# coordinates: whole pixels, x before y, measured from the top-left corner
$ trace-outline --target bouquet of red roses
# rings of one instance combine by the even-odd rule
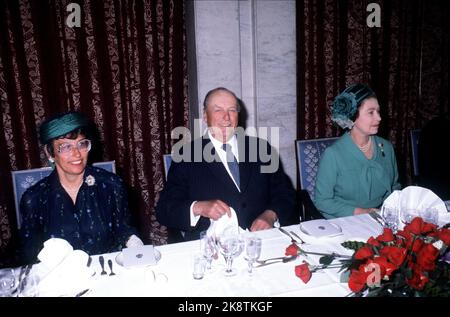
[[[389,228],[384,228],[382,234],[375,238],[371,236],[365,243],[352,241],[342,243],[344,247],[355,250],[355,252],[350,260],[340,260],[343,264],[343,269],[347,269],[350,273],[348,284],[349,288],[358,296],[450,296],[450,263],[449,259],[450,231],[446,226],[439,229],[436,225],[425,222],[420,217],[416,217],[401,230],[394,233]]]
[[[334,253],[324,254],[303,251],[297,244],[291,244],[284,254],[294,256],[304,253],[324,255],[320,258],[320,265],[311,265],[305,261],[301,264],[295,267],[295,273],[304,283],[308,283],[314,271],[322,269],[341,267],[341,271],[349,272],[348,287],[358,296],[450,296],[450,230],[445,226],[439,229],[436,225],[425,222],[420,217],[416,217],[402,229],[394,234],[390,228],[384,228],[382,234],[376,237],[370,237],[366,242],[350,241],[342,243],[344,247],[355,251],[351,257]],[[338,264],[332,262],[336,259],[340,260]]]

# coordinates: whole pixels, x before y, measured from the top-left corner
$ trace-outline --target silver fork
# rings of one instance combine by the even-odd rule
[[[291,240],[291,243],[297,244],[299,242],[293,238],[287,231],[280,227],[278,229],[284,234],[288,236]]]
[[[290,231],[291,235],[293,235],[301,242],[299,243],[305,244],[305,241],[299,236],[294,232],[292,231]]]

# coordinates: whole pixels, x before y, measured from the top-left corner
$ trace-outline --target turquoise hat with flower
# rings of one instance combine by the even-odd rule
[[[374,97],[375,95],[374,91],[365,84],[358,83],[352,85],[348,87],[340,94],[334,99],[331,109],[331,119],[342,128],[347,129],[351,129],[354,124],[353,120],[352,120],[357,112],[358,107],[361,105],[362,101],[369,97]]]

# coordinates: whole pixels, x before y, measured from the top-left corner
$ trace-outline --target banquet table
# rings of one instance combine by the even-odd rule
[[[237,274],[230,277],[224,275],[225,261],[220,253],[218,259],[212,261],[212,268],[206,271],[203,279],[197,280],[193,278],[193,254],[200,250],[200,241],[196,240],[187,242],[158,246],[154,247],[162,254],[156,265],[141,267],[126,268],[118,264],[116,260],[119,252],[104,254],[106,275],[100,275],[101,269],[99,261],[99,255],[93,256],[92,267],[96,273],[91,277],[83,297],[137,296],[168,297],[174,296],[181,297],[274,297],[281,296],[285,297],[298,296],[345,296],[351,293],[346,283],[341,281],[341,272],[336,268],[321,270],[313,273],[310,281],[306,284],[295,275],[294,267],[306,261],[311,265],[319,264],[320,255],[303,255],[290,262],[273,264],[262,267],[254,268],[252,276],[247,273],[247,262],[245,258],[245,251],[234,260],[233,267],[237,270]],[[293,231],[305,240],[305,244],[301,245],[302,250],[327,253],[334,252],[350,256],[353,252],[341,246],[342,241],[353,240],[365,240],[371,236],[375,236],[381,233],[382,227],[370,215],[360,215],[329,220],[342,229],[342,235],[329,238],[314,238],[306,236],[300,229],[299,224],[283,227],[288,231]],[[252,233],[262,238],[261,259],[284,256],[285,250],[291,242],[289,238],[275,228]],[[116,275],[109,275],[110,271],[107,263],[110,258],[113,262],[113,270]],[[76,293],[65,294],[73,297]]]

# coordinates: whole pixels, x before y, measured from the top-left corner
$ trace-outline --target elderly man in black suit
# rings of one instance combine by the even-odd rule
[[[296,215],[295,192],[289,179],[283,171],[276,152],[267,142],[261,139],[245,136],[242,128],[237,128],[240,105],[234,93],[226,88],[218,87],[208,92],[205,98],[203,118],[208,126],[208,132],[203,136],[183,146],[178,157],[173,154],[174,158],[169,171],[166,185],[161,193],[156,209],[156,214],[158,221],[169,228],[169,241],[173,232],[181,232],[182,240],[198,239],[200,232],[208,228],[211,220],[231,216],[230,206],[236,211],[239,226],[254,231],[268,229],[278,225],[288,225],[298,221],[299,217]],[[274,161],[278,162],[276,168],[269,166]]]

